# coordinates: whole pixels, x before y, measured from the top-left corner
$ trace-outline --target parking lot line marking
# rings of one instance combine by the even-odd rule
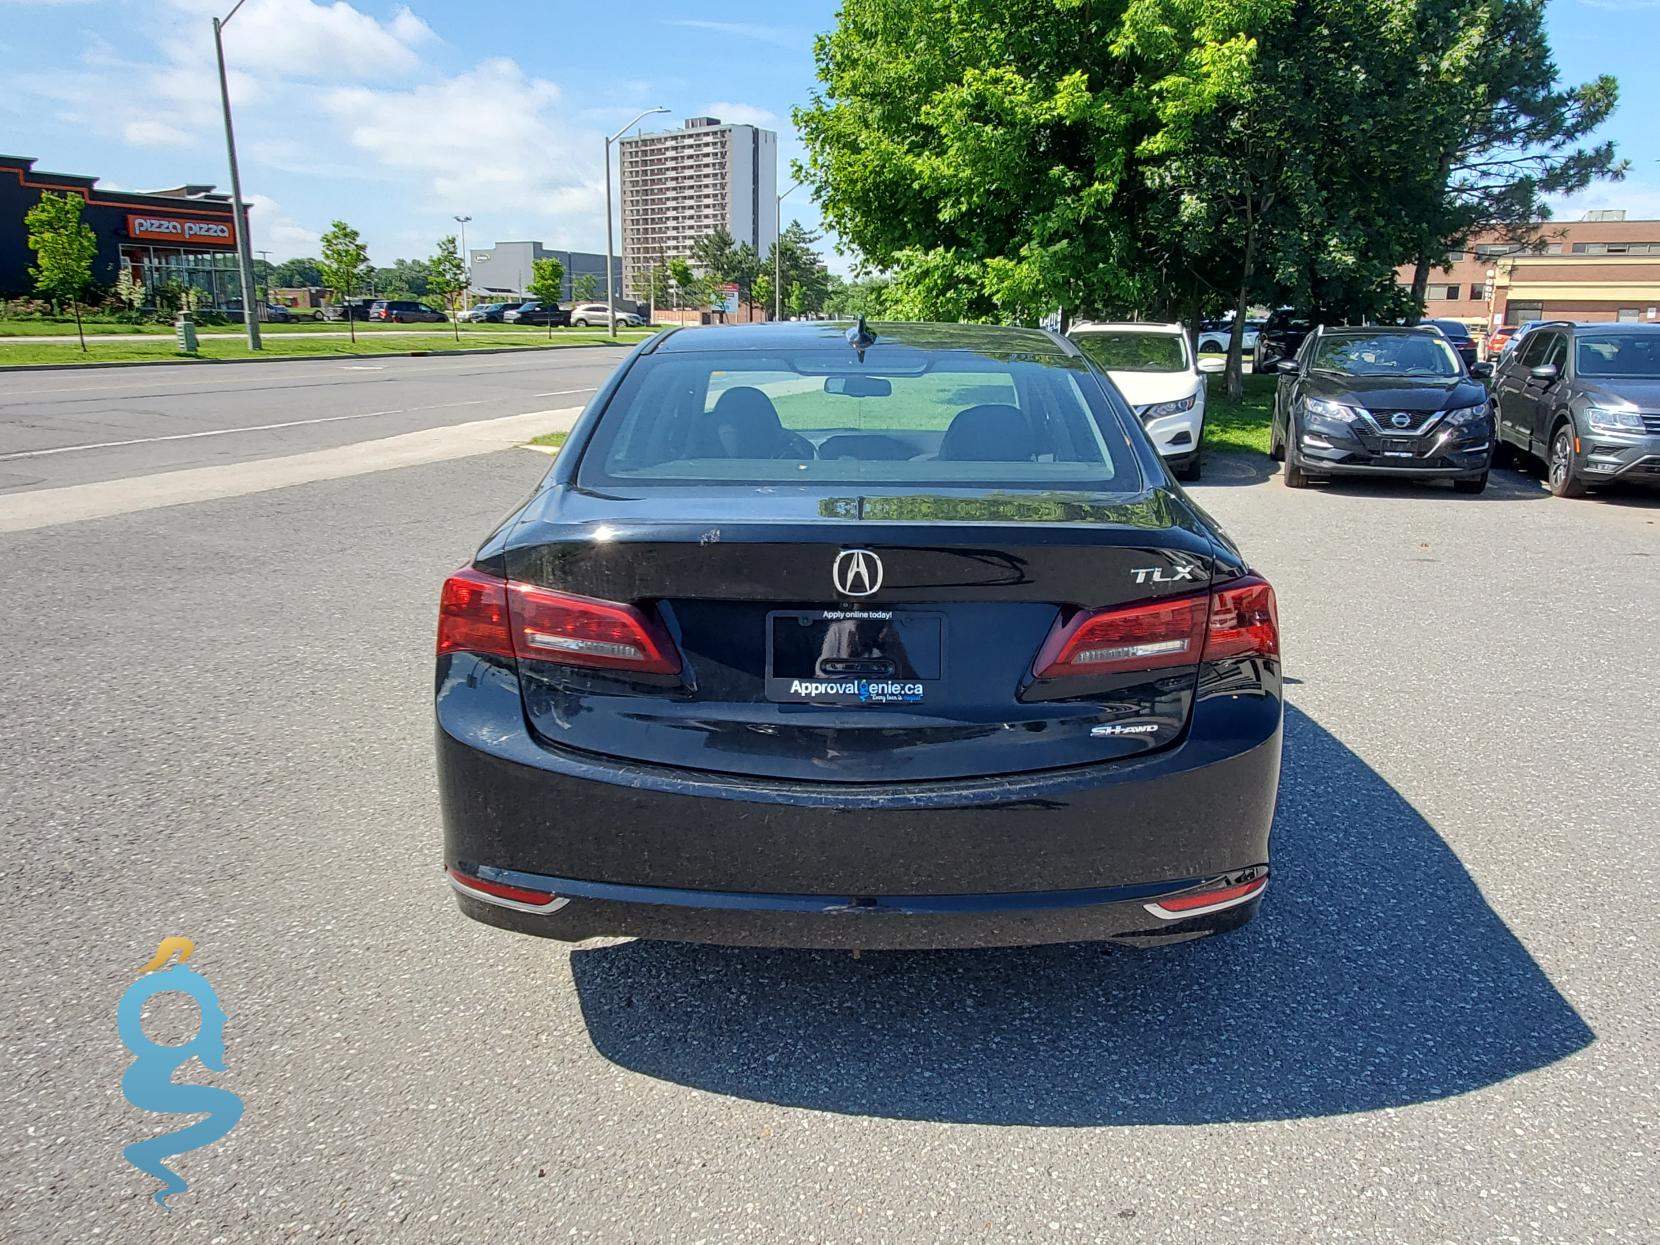
[[[533,394],[534,397],[559,396],[572,395],[582,393],[591,393],[596,391],[596,387],[586,387]]]
[[[268,459],[179,470],[0,496],[0,532],[17,532],[165,507],[253,494],[304,484],[512,449],[533,435],[571,428],[581,408],[569,407],[431,428],[343,446]]]
[[[263,431],[347,421],[430,410],[479,405],[483,400],[468,401],[281,422],[261,425],[235,427],[97,443],[90,443],[0,454],[0,461],[34,458],[81,451],[87,451]]]

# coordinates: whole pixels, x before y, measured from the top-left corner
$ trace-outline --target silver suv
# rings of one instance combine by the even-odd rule
[[[1505,354],[1491,388],[1497,434],[1496,459],[1515,454],[1545,462],[1552,494],[1578,498],[1597,485],[1614,480],[1660,486],[1660,325],[1548,322],[1533,328],[1518,347]]]
[[[571,324],[577,327],[604,326],[607,322],[608,307],[604,302],[577,303],[571,310]],[[616,314],[616,322],[619,327],[637,327],[643,324],[642,318],[634,313],[619,309]]]

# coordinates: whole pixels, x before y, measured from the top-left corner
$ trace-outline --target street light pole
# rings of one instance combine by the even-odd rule
[[[797,181],[775,198],[775,232],[774,253],[775,263],[774,284],[775,306],[775,321],[781,320],[782,295],[781,274],[781,206],[784,199],[796,189],[800,187],[801,182]]]
[[[471,277],[470,254],[467,247],[465,225],[473,219],[470,215],[456,215],[451,218],[460,224],[460,243],[464,266],[464,274],[467,288],[464,292],[463,301],[464,306],[470,302],[471,292]]]
[[[647,116],[669,112],[665,106],[643,110],[638,116],[605,140],[604,154],[605,162],[607,251],[606,260],[608,327],[610,338],[615,339],[617,335],[615,312],[615,283],[613,272],[614,238],[613,231],[610,150],[612,144]]]
[[[255,351],[262,349],[256,303],[252,253],[247,214],[241,192],[226,68],[222,42],[222,30],[246,0],[238,0],[224,19],[215,17],[212,24],[216,51],[228,156],[244,316],[249,349]]]

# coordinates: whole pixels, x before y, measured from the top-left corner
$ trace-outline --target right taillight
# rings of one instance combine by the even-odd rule
[[[1280,655],[1276,603],[1271,585],[1257,576],[1246,576],[1209,593],[1177,597],[1149,603],[1080,612],[1050,635],[1033,666],[1038,679],[1137,672],[1195,665],[1204,660]]]
[[[515,581],[496,579],[469,567],[449,577],[441,599],[438,654],[466,651],[578,666],[670,675],[680,672],[679,654],[660,626],[632,605],[577,596]]]

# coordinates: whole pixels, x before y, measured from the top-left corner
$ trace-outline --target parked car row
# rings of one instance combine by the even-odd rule
[[[1542,462],[1551,493],[1571,498],[1612,480],[1660,485],[1660,326],[1540,322],[1494,363],[1474,363],[1437,324],[1399,327],[1316,328],[1305,337],[1294,357],[1281,359],[1270,433],[1270,454],[1284,463],[1283,482],[1292,489],[1345,474],[1450,480],[1459,492],[1481,493],[1493,462]]]

